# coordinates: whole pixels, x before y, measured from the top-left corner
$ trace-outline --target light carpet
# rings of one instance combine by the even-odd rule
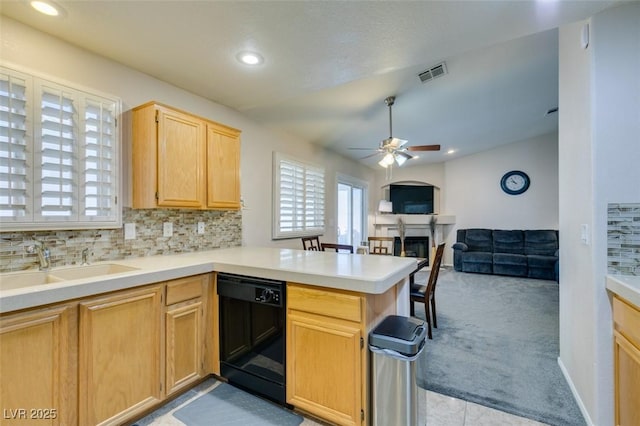
[[[551,281],[456,272],[444,269],[440,274],[436,290],[438,328],[433,331],[433,340],[428,340],[417,366],[418,385],[426,389],[553,425],[571,426],[586,425],[557,362],[559,353],[558,320],[558,283]],[[424,305],[416,303],[415,308],[417,317],[425,318]],[[423,272],[416,275],[417,282],[427,279],[427,274]]]

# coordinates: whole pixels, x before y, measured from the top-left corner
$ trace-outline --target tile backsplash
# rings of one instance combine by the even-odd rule
[[[631,275],[640,276],[640,203],[612,203],[608,205],[607,254],[607,261],[608,273],[612,274]]]
[[[200,251],[221,248],[240,246],[242,239],[242,211],[220,211],[137,209],[124,208],[123,213],[123,223],[136,223],[136,239],[124,240],[124,228],[112,229],[17,232],[0,233],[0,272],[16,271],[38,267],[37,255],[27,253],[26,248],[33,244],[34,239],[42,242],[51,251],[52,267],[81,263],[81,251],[88,247],[90,262]],[[163,222],[171,222],[173,226],[173,237],[163,237]],[[197,234],[196,228],[198,222],[205,222],[205,234]]]

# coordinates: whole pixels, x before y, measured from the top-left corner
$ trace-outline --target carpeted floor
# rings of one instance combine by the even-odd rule
[[[434,329],[433,340],[427,340],[425,350],[418,361],[418,384],[423,388],[553,425],[571,426],[584,425],[584,420],[557,363],[559,351],[558,324],[558,283],[551,281],[456,272],[448,269],[440,272],[436,293],[438,329]],[[416,303],[416,315],[424,320],[424,306]],[[426,272],[416,275],[417,280],[427,279]]]

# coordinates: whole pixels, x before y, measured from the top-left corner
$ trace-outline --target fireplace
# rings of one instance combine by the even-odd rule
[[[404,241],[405,253],[406,257],[413,257],[428,258],[429,252],[429,237],[425,236],[415,236],[411,237],[405,237]],[[401,250],[401,242],[399,237],[394,237],[394,248],[393,252],[395,256],[400,256]]]

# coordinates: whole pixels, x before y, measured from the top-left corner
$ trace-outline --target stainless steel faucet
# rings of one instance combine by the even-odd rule
[[[88,248],[84,248],[81,253],[82,261],[81,265],[87,265],[89,264],[88,260],[89,250]]]
[[[44,246],[42,242],[34,240],[34,244],[27,247],[27,252],[31,254],[36,253],[38,257],[39,263],[39,270],[44,271],[48,271],[51,266],[51,261],[50,250]]]

